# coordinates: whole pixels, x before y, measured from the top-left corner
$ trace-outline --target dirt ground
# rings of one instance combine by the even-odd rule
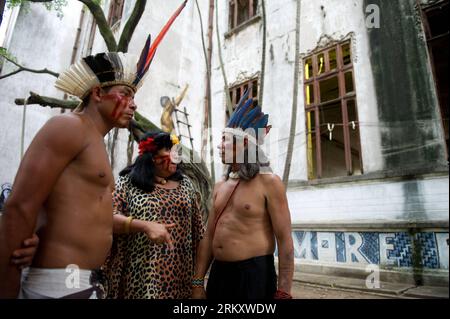
[[[361,291],[349,290],[330,288],[296,282],[294,282],[292,291],[294,299],[393,299],[393,296],[383,296],[366,293]]]

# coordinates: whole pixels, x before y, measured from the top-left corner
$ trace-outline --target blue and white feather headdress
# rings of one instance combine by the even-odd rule
[[[249,91],[248,89],[241,98],[226,127],[223,132],[232,134],[235,136],[243,138],[247,138],[248,142],[252,143],[255,145],[260,145],[264,143],[264,139],[271,129],[271,125],[268,125],[269,115],[263,113],[260,106],[254,104],[254,100],[252,98],[248,99]]]

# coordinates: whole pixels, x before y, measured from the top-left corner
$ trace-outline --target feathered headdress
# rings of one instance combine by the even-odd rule
[[[224,130],[225,133],[230,133],[236,136],[247,138],[249,142],[256,144],[254,145],[262,144],[265,136],[266,136],[272,127],[268,123],[269,115],[263,113],[260,106],[254,105],[254,101],[252,98],[248,99],[249,90],[246,91],[238,103],[234,112],[231,116],[226,128]],[[258,135],[262,133],[262,137]]]
[[[68,70],[60,74],[55,84],[55,87],[64,92],[82,99],[86,97],[94,86],[98,85],[102,87],[114,85],[125,85],[133,89],[135,92],[142,86],[144,77],[147,72],[155,54],[157,48],[174,21],[185,7],[187,0],[183,3],[172,16],[160,32],[153,44],[151,44],[151,36],[149,35],[138,61],[133,54],[117,52],[100,53],[93,56],[89,56],[70,66]]]

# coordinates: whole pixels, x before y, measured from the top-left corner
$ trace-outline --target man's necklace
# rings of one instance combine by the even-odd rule
[[[234,171],[230,172],[228,176],[230,177],[228,178],[235,179],[239,179],[240,177],[238,173],[239,172],[232,172]]]

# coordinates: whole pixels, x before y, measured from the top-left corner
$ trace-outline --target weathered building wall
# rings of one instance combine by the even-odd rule
[[[168,33],[159,47],[144,84],[136,96],[137,110],[159,126],[162,109],[160,102],[161,96],[178,97],[185,85],[189,84],[189,89],[180,107],[186,107],[190,117],[195,150],[200,151],[201,135],[204,106],[203,100],[204,92],[205,65],[201,43],[200,24],[196,7],[194,2],[189,2]],[[31,4],[31,12],[27,14],[21,12],[13,31],[9,49],[23,65],[38,69],[46,67],[58,72],[67,68],[70,63],[82,7],[78,2],[70,1],[64,11],[64,18],[60,21],[54,13],[48,12],[41,4]],[[22,114],[22,107],[14,105],[14,98],[25,97],[30,90],[43,95],[62,98],[63,94],[54,88],[55,78],[49,75],[33,74],[24,72],[0,81],[1,104],[0,115],[3,127],[0,133],[0,143],[2,151],[0,177],[0,182],[12,182],[20,162],[20,138]],[[148,2],[145,11],[129,45],[129,51],[138,58],[149,32],[153,40],[181,2]],[[96,31],[92,48],[89,47],[89,36],[92,18],[88,10],[86,10],[80,31],[76,60],[89,53],[93,54],[105,51],[106,46],[98,30]],[[27,107],[25,150],[39,129],[51,115],[59,114],[59,110],[52,110],[38,106]],[[115,176],[127,163],[128,130],[120,130],[119,137],[115,150]],[[124,7],[123,20],[115,33],[117,40],[135,3],[127,0]],[[207,18],[207,2],[200,3],[205,31]],[[15,68],[9,64],[3,68],[3,74]],[[109,0],[103,3],[107,17],[109,8]]]
[[[294,226],[294,239],[297,263],[364,268],[368,263],[385,267],[409,269],[413,267],[445,271],[448,267],[448,174],[445,170],[444,142],[438,120],[438,106],[426,49],[421,33],[420,22],[414,16],[414,1],[361,1],[318,0],[314,1],[301,1],[300,44],[301,65],[300,69],[297,126],[288,193],[289,205]],[[351,47],[360,136],[361,152],[364,174],[360,176],[308,181],[305,125],[304,72],[303,58],[321,49],[344,40],[351,40]],[[267,1],[267,54],[263,110],[269,114],[275,137],[268,142],[277,146],[270,156],[275,173],[281,175],[283,171],[289,133],[294,77],[295,23],[296,1]],[[261,70],[262,31],[261,19],[257,19],[237,31],[228,32],[228,2],[221,2],[219,6],[219,22],[225,68],[230,86],[252,78]],[[225,102],[224,87],[215,42],[213,64],[213,124],[218,129],[225,125]],[[366,21],[371,11],[366,7],[373,3],[377,4],[381,14],[380,27],[376,28]],[[222,167],[216,154],[216,175],[221,175]],[[215,146],[220,142],[220,131],[216,129]],[[409,169],[421,170],[412,174]]]
[[[401,1],[381,1],[364,1],[365,5],[376,4],[382,7],[381,22],[382,29],[372,29],[368,31],[371,50],[371,61],[376,89],[378,110],[380,121],[384,124],[380,130],[382,138],[382,152],[385,164],[385,169],[404,169],[409,167],[432,166],[446,166],[445,147],[443,133],[439,117],[439,108],[428,57],[425,38],[420,18],[420,13],[417,9],[415,0]]]
[[[81,7],[80,2],[70,0],[64,10],[64,17],[60,20],[55,13],[50,12],[41,4],[30,3],[30,12],[20,11],[13,29],[8,49],[18,62],[27,67],[35,69],[47,68],[56,72],[62,71],[69,65],[75,38]],[[22,125],[23,107],[14,104],[14,99],[28,97],[30,91],[47,96],[62,98],[63,94],[54,88],[55,77],[48,75],[23,72],[10,77],[0,80],[0,147],[1,151],[0,162],[0,183],[12,183],[18,168],[20,160],[20,144]],[[60,110],[52,110],[35,105],[27,106],[24,147],[25,151],[37,132],[52,115],[58,114]],[[2,74],[9,73],[17,68],[10,63],[6,63],[3,68]]]
[[[321,181],[308,181],[303,84],[303,61],[300,66],[297,126],[288,196],[294,229],[293,233],[297,262],[348,267],[364,267],[369,263],[389,267],[409,269],[422,263],[423,268],[435,271],[448,269],[448,173],[442,167],[445,163],[443,136],[438,121],[438,108],[426,49],[412,1],[371,1],[381,8],[381,28],[368,29],[366,23],[366,7],[370,1],[357,0],[305,0],[301,2],[300,53],[302,58],[336,41],[351,39],[364,175]],[[158,125],[161,113],[160,96],[177,97],[186,83],[191,86],[182,104],[190,114],[195,150],[200,150],[202,124],[204,116],[205,65],[201,46],[200,29],[195,3],[190,1],[160,46],[143,87],[136,96],[137,110]],[[267,37],[266,70],[263,110],[270,114],[270,123],[274,128],[270,134],[271,160],[275,173],[281,175],[284,168],[291,115],[294,73],[296,0],[266,0],[267,14]],[[50,68],[61,71],[69,65],[81,8],[69,2],[63,23],[40,7],[32,5],[33,17],[19,16],[9,48],[25,65]],[[26,96],[29,89],[50,96],[63,97],[53,87],[54,77],[24,73],[0,82],[0,116],[3,128],[0,132],[1,159],[0,182],[12,181],[19,164],[21,108],[13,104],[13,98]],[[218,1],[221,44],[229,85],[238,84],[259,74],[261,67],[262,33],[261,19],[256,17],[245,27],[231,32],[228,28],[228,1]],[[215,30],[212,68],[212,89],[213,139],[216,179],[221,175],[223,167],[218,157],[216,146],[220,143],[221,131],[225,124],[225,100],[224,85],[219,63]],[[139,54],[148,34],[155,36],[179,4],[171,1],[149,2],[130,44],[129,53]],[[28,109],[25,148],[37,131],[53,112],[32,105]],[[128,132],[121,129],[116,149],[115,176],[127,163],[126,147]],[[85,19],[82,29],[79,56],[88,54],[89,19]],[[106,50],[103,40],[97,30],[92,54]],[[199,1],[203,15],[204,30],[207,31],[208,1]],[[129,15],[132,1],[126,0],[123,19]],[[109,9],[109,0],[103,6]],[[410,173],[411,168],[421,172]]]

